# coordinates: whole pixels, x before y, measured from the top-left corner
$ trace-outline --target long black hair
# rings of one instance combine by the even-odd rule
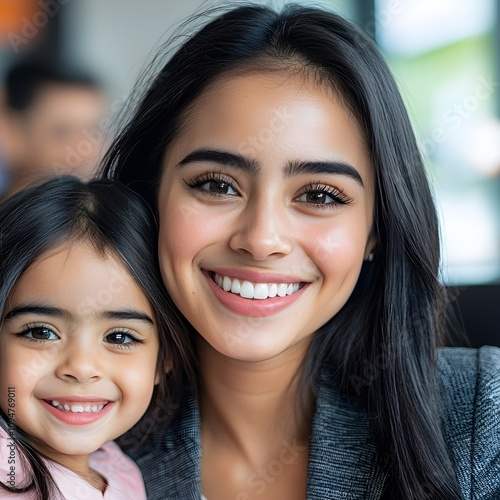
[[[443,343],[446,297],[438,279],[440,254],[437,217],[422,159],[400,94],[388,67],[370,37],[336,14],[315,8],[289,5],[279,12],[263,6],[249,5],[235,8],[216,17],[183,43],[148,86],[135,112],[106,155],[102,171],[105,176],[118,179],[143,195],[155,209],[164,156],[183,124],[183,120],[195,100],[213,83],[236,72],[277,70],[304,71],[337,92],[356,117],[363,131],[375,173],[376,190],[373,232],[376,239],[375,259],[365,264],[356,288],[344,308],[316,333],[305,361],[302,376],[302,392],[318,383],[320,371],[326,368],[336,373],[336,384],[346,395],[363,398],[369,416],[373,417],[374,431],[381,457],[388,458],[390,465],[388,492],[393,498],[418,499],[458,499],[461,495],[440,425],[439,404],[434,375],[438,347]]]
[[[163,286],[158,264],[157,249],[157,227],[155,217],[150,209],[138,195],[118,183],[107,180],[96,180],[86,183],[74,177],[66,176],[52,179],[34,187],[19,192],[0,204],[0,328],[9,298],[18,280],[33,262],[48,251],[62,244],[84,241],[94,246],[99,253],[112,255],[120,260],[145,293],[155,311],[158,328],[160,349],[158,358],[157,369],[163,372],[163,367],[170,367],[177,372],[176,364],[182,362],[183,354],[176,346],[181,344],[175,336],[178,330],[172,326],[170,318],[167,313],[171,307]],[[20,429],[14,427],[13,433],[20,458],[30,471],[28,484],[16,490],[20,493],[30,492],[39,500],[61,498],[61,495],[42,458],[28,442],[28,436]],[[165,409],[176,406],[176,379],[169,376],[162,376],[148,411],[158,416],[158,408]],[[1,423],[6,430],[9,425],[6,415],[2,412]],[[3,488],[9,489],[6,484],[0,483]]]

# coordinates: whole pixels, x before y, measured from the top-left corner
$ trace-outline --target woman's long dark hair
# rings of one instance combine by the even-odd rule
[[[184,355],[177,347],[181,343],[175,336],[179,329],[173,327],[167,313],[172,307],[164,289],[159,270],[157,254],[157,227],[154,215],[150,209],[138,195],[118,183],[107,180],[98,180],[85,183],[74,177],[66,176],[47,181],[40,185],[21,191],[0,204],[0,328],[10,295],[23,272],[39,257],[60,245],[82,241],[93,245],[98,252],[118,258],[143,290],[155,311],[158,327],[160,349],[158,359],[158,369],[162,371],[164,366],[170,366],[174,372],[179,371],[175,364],[181,363]],[[29,491],[39,500],[62,498],[42,458],[28,442],[29,437],[20,428],[14,428],[14,437],[23,463],[28,466],[28,484],[16,491],[20,493]],[[167,409],[176,405],[176,396],[179,392],[174,376],[164,376],[155,391],[155,395],[148,411],[158,415],[158,408]],[[3,427],[7,429],[7,416],[2,412]],[[0,483],[3,488],[8,489],[5,484]]]
[[[236,72],[280,70],[303,71],[335,90],[354,114],[363,130],[376,175],[376,194],[373,231],[377,241],[374,261],[365,264],[355,291],[343,309],[317,332],[308,353],[302,378],[304,390],[318,383],[320,370],[328,367],[336,373],[336,383],[345,394],[363,397],[369,415],[373,417],[375,434],[381,457],[389,457],[390,475],[387,490],[392,498],[417,499],[457,499],[461,497],[440,424],[439,405],[434,375],[437,349],[443,341],[443,314],[446,301],[438,277],[440,254],[437,217],[424,167],[406,111],[393,77],[372,40],[360,30],[337,15],[319,9],[292,5],[279,12],[261,6],[249,5],[236,8],[218,16],[185,42],[170,59],[148,87],[133,116],[108,151],[103,167],[103,175],[118,179],[140,193],[156,208],[157,188],[161,175],[165,152],[176,138],[186,113],[197,98],[215,81]]]

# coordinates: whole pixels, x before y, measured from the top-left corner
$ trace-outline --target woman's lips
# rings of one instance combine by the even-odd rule
[[[302,294],[308,284],[297,279],[282,275],[262,273],[256,273],[245,271],[232,271],[226,274],[223,270],[218,270],[204,273],[215,295],[224,306],[234,312],[243,316],[260,317],[268,316],[278,313],[296,301]]]
[[[275,296],[284,297],[297,292],[300,287],[300,283],[267,283],[259,282],[257,283],[221,275],[217,273],[214,273],[213,279],[224,291],[238,294],[242,297],[248,299],[257,299],[262,300],[277,297]]]

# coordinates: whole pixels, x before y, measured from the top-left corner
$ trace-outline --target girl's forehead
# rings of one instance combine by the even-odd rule
[[[24,303],[45,303],[68,311],[68,315],[80,319],[101,314],[105,310],[119,310],[140,308],[145,310],[150,316],[154,317],[152,306],[146,293],[136,281],[122,261],[110,251],[101,251],[89,242],[83,241],[74,241],[70,243],[66,242],[45,252],[29,266],[19,278],[13,288],[10,299],[11,304],[15,306]]]

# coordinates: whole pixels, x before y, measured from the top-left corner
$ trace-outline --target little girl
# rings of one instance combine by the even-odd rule
[[[167,310],[157,263],[155,220],[139,197],[124,187],[108,181],[83,182],[71,177],[61,177],[17,194],[0,205],[0,474],[0,499],[146,499],[142,477],[136,466],[112,441],[135,425],[147,410],[154,392],[158,401],[163,401],[162,386],[168,353],[172,353],[168,320],[161,311]]]

